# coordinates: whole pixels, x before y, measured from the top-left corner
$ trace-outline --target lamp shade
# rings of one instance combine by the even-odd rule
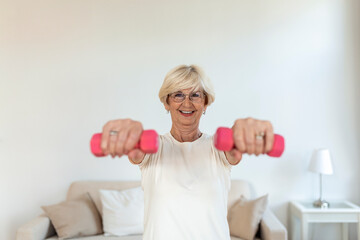
[[[309,167],[309,171],[311,171],[317,173],[330,175],[333,174],[333,170],[331,158],[330,153],[328,149],[318,149],[314,150],[312,155],[311,160]]]

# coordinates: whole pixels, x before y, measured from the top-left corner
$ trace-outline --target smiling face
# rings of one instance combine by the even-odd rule
[[[189,96],[193,96],[194,100],[197,95],[192,93],[199,92],[190,88],[189,89],[185,89],[178,92],[177,93],[181,92],[186,95],[185,100],[181,102],[176,102],[174,96],[178,96],[179,94],[172,95],[168,97],[167,103],[164,104],[166,110],[170,111],[173,125],[175,125],[179,128],[198,127],[201,116],[207,107],[205,104],[205,96],[203,95],[199,102],[190,100]]]

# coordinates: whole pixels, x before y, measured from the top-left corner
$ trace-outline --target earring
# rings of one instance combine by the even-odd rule
[[[204,116],[206,112],[206,109],[203,113]]]
[[[169,114],[169,110],[167,110],[167,114]]]

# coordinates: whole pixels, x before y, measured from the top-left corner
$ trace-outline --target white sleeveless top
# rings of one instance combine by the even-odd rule
[[[145,204],[143,240],[230,240],[230,234],[227,219],[227,204],[231,181],[230,176],[232,166],[227,160],[223,151],[218,151],[213,144],[213,137],[205,134],[193,142],[179,142],[169,133],[160,136],[159,147],[157,154],[146,154],[144,159],[139,165],[142,176],[141,184],[144,191]]]

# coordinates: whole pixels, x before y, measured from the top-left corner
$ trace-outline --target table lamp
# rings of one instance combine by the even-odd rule
[[[316,149],[314,150],[312,155],[311,160],[309,167],[309,171],[320,174],[320,198],[313,203],[314,206],[320,208],[327,208],[331,205],[330,204],[322,198],[322,175],[324,174],[329,175],[333,174],[333,170],[332,163],[329,150],[325,149],[321,148],[323,149]]]

